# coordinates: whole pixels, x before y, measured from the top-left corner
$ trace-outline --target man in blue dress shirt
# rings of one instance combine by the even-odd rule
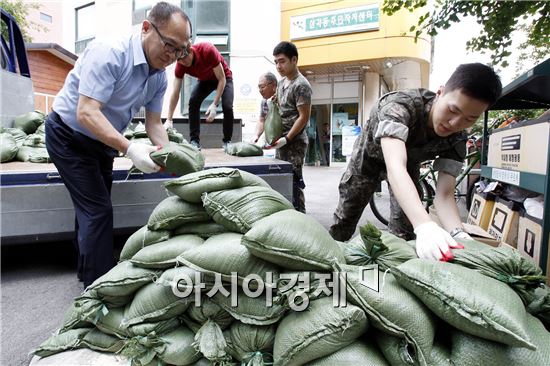
[[[86,287],[113,267],[113,212],[110,194],[112,183],[113,160],[118,151],[125,153],[137,168],[146,173],[153,173],[161,168],[150,159],[150,153],[170,143],[161,121],[162,100],[167,86],[165,67],[189,52],[191,27],[188,16],[178,7],[162,1],[154,6],[142,24],[141,32],[110,43],[92,42],[86,49],[69,74],[62,89],[58,94],[46,122],[46,145],[51,159],[61,176],[71,196],[76,214],[76,230],[79,253],[79,276]],[[146,131],[154,146],[130,142],[122,134],[134,115],[143,105],[146,110]]]

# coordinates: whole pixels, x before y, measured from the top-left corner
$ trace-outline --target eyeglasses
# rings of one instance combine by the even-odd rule
[[[159,36],[161,41],[164,45],[164,50],[169,53],[173,53],[176,59],[184,58],[189,55],[190,52],[188,46],[184,48],[178,48],[166,40],[166,39],[160,32],[156,26],[151,22],[150,23]]]
[[[263,90],[264,89],[269,85],[273,83],[274,82],[268,82],[264,84],[258,84],[258,86],[259,90]]]

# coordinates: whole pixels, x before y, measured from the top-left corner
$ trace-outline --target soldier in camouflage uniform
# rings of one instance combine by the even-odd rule
[[[312,88],[308,81],[299,71],[297,66],[298,54],[295,45],[289,42],[280,42],[273,51],[277,70],[284,78],[278,83],[276,97],[283,125],[283,136],[270,147],[277,149],[276,154],[277,158],[291,163],[293,167],[293,204],[297,211],[306,213],[304,191],[305,185],[302,170],[307,149],[308,140],[305,128],[310,117]]]
[[[440,173],[435,202],[442,223],[444,228],[459,237],[468,237],[463,231],[454,196],[454,183],[461,170],[466,152],[466,135],[463,130],[471,126],[482,112],[495,102],[501,91],[500,80],[489,67],[479,64],[460,65],[446,85],[436,93],[423,89],[415,89],[389,93],[381,97],[372,110],[365,127],[355,143],[353,152],[346,171],[343,175],[339,187],[340,196],[338,205],[334,213],[334,223],[329,230],[334,239],[345,241],[350,239],[365,207],[382,180],[393,177],[393,184],[390,188],[391,200],[391,214],[388,227],[390,232],[408,240],[414,238],[412,221],[416,228],[431,222],[420,201],[419,195],[414,192],[415,184],[418,192],[419,169],[422,161],[435,159],[434,169]],[[429,224],[422,234],[426,247],[421,256],[438,259],[450,253],[449,248],[456,244],[452,238],[438,231],[442,229]],[[415,212],[410,221],[398,201],[399,197],[408,204],[409,212]],[[436,250],[429,252],[436,240],[442,253]],[[393,196],[396,190],[400,190],[399,195]],[[388,169],[387,164],[391,164],[393,171]],[[440,245],[441,241],[449,245]]]

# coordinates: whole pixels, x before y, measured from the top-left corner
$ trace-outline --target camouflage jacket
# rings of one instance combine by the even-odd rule
[[[277,97],[281,116],[283,125],[283,133],[288,133],[299,116],[297,107],[301,105],[311,105],[312,89],[310,84],[306,78],[301,74],[297,74],[299,75],[286,86],[285,85],[285,78],[278,83],[277,92]],[[295,136],[294,139],[299,139],[305,142],[308,141],[304,128],[299,135]]]

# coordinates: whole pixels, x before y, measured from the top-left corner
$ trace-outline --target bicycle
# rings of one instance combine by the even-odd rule
[[[476,181],[469,186],[466,193],[462,194],[458,188],[464,179],[469,175],[481,158],[480,140],[473,136],[468,139],[468,144],[474,147],[474,150],[467,154],[465,158],[469,162],[456,179],[455,190],[455,198],[458,202],[462,197],[466,197],[466,206],[469,211],[471,204],[475,187],[480,178],[478,177]],[[433,170],[433,160],[422,162],[419,180],[417,182],[421,200],[426,210],[433,204],[437,183],[437,172]],[[388,187],[388,183],[385,179],[374,193],[369,201],[369,205],[373,213],[378,220],[385,225],[388,225],[390,214],[390,196]]]

